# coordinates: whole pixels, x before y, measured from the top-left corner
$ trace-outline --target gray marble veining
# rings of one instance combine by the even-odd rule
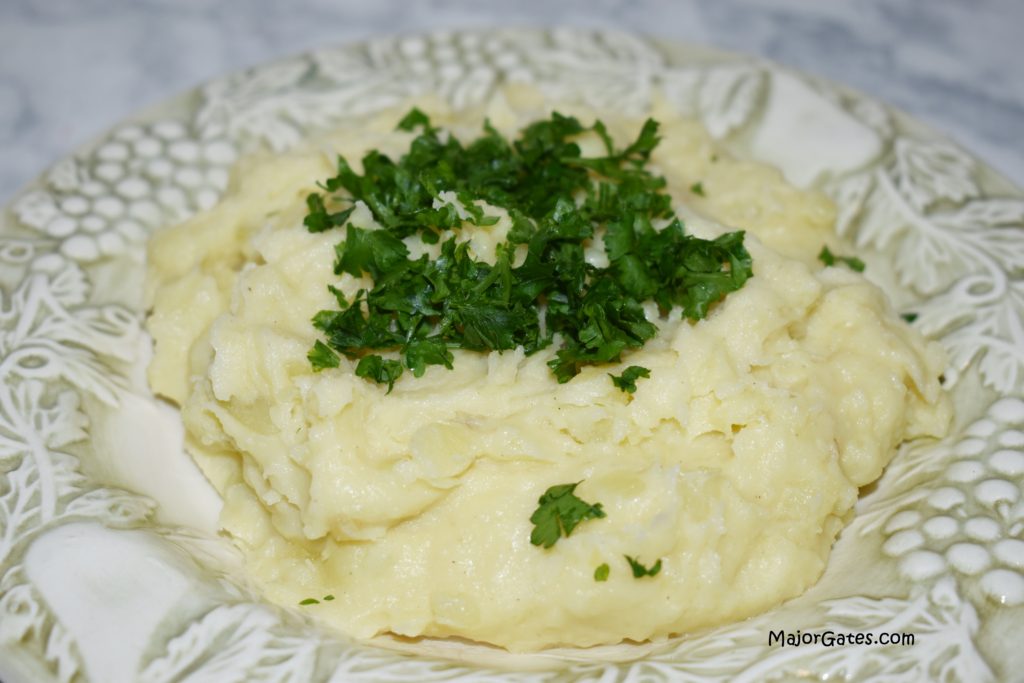
[[[849,85],[908,111],[943,131],[1024,187],[1024,68],[1020,59],[1019,35],[1024,23],[1024,3],[1019,0],[735,0],[561,0],[520,0],[515,3],[463,0],[301,0],[284,4],[267,0],[4,0],[0,7],[0,199],[6,200],[44,168],[132,113],[217,75],[307,49],[386,34],[463,27],[515,25],[532,26],[571,25],[622,29],[758,55]]]

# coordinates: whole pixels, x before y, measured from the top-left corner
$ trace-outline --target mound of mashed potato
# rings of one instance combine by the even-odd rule
[[[951,413],[938,379],[946,363],[942,351],[899,319],[877,287],[846,267],[825,267],[814,258],[824,243],[833,244],[834,207],[823,195],[790,187],[771,167],[734,159],[717,149],[702,127],[661,106],[653,113],[665,138],[652,157],[690,233],[705,237],[745,228],[755,276],[696,323],[648,310],[659,334],[616,366],[590,366],[562,385],[545,365],[554,352],[455,353],[454,370],[432,365],[421,379],[405,372],[392,390],[354,376],[354,362],[314,373],[306,354],[320,335],[309,321],[319,310],[335,306],[325,284],[339,282],[332,269],[339,231],[312,234],[302,227],[306,195],[333,172],[337,152],[354,161],[373,148],[398,157],[413,135],[394,130],[398,111],[291,153],[254,157],[241,164],[221,204],[154,237],[149,250],[153,391],[181,405],[189,450],[224,499],[222,525],[245,551],[253,575],[270,599],[288,605],[318,598],[304,609],[351,635],[458,636],[521,651],[560,645],[586,646],[674,634],[748,617],[801,593],[817,580],[863,486],[878,478],[901,441],[944,434]],[[530,545],[531,515],[549,486],[580,481],[576,495],[604,506],[605,518],[586,521],[550,549]],[[532,91],[506,90],[480,111],[455,113],[423,101],[435,121],[456,133],[476,134],[485,115],[506,136],[551,111]],[[497,226],[463,230],[479,258],[489,259],[510,225],[502,209]],[[632,364],[651,369],[634,394],[620,392],[607,377]],[[635,578],[624,556],[663,567],[654,577]],[[641,121],[607,121],[617,140],[631,138]],[[344,275],[340,287],[349,296],[368,282]],[[360,205],[350,222],[373,228],[372,214]],[[594,113],[567,106],[559,110],[593,121]],[[595,581],[595,568],[608,564],[608,580]],[[597,239],[590,257],[603,258]]]

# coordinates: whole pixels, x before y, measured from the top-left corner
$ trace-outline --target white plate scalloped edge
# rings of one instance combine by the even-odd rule
[[[577,30],[499,30],[389,38],[314,52],[219,79],[136,118],[55,167],[7,207],[0,235],[0,676],[9,683],[25,680],[88,681],[508,681],[762,680],[783,675],[848,680],[999,680],[1021,670],[1024,654],[1015,642],[1024,622],[1024,204],[1019,190],[934,132],[862,95],[753,59],[613,33]],[[180,427],[173,411],[150,397],[142,377],[148,351],[139,299],[147,234],[215,202],[237,155],[258,146],[284,150],[308,134],[432,91],[457,106],[479,102],[503,82],[532,82],[556,101],[582,100],[599,108],[641,112],[656,89],[738,153],[774,163],[795,183],[823,188],[839,205],[838,230],[865,253],[870,272],[903,310],[917,312],[916,326],[943,342],[952,357],[947,379],[958,409],[953,434],[942,442],[905,447],[877,485],[858,504],[859,516],[842,534],[823,580],[805,595],[759,617],[693,636],[656,643],[515,656],[484,647],[449,641],[352,643],[319,628],[296,611],[269,606],[247,587],[235,550],[213,528],[217,499],[182,452]],[[914,646],[770,647],[767,633],[775,630],[846,633],[914,632]]]

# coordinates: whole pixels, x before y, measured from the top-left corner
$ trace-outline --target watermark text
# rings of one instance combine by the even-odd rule
[[[914,633],[894,632],[857,632],[851,633],[828,630],[819,632],[787,631],[781,629],[768,631],[768,646],[797,647],[803,645],[819,645],[827,647],[839,647],[855,645],[888,645],[911,646],[915,644],[915,637]]]

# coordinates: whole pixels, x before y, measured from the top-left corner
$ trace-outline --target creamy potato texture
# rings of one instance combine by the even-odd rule
[[[696,324],[648,309],[659,335],[615,366],[586,367],[570,382],[559,385],[546,364],[554,352],[455,353],[454,370],[432,365],[421,379],[406,371],[393,389],[354,376],[354,364],[343,357],[339,368],[314,372],[306,355],[319,334],[310,321],[317,311],[335,306],[328,282],[352,296],[367,280],[333,274],[334,249],[344,231],[312,234],[302,227],[306,194],[333,172],[336,152],[356,163],[369,148],[400,156],[413,135],[395,131],[392,114],[292,153],[248,159],[238,168],[226,198],[210,211],[155,236],[149,251],[154,356],[149,377],[156,392],[181,405],[189,450],[224,498],[222,524],[245,551],[254,576],[271,599],[291,606],[308,597],[335,599],[302,608],[358,638],[388,632],[409,636],[460,636],[517,650],[642,640],[744,618],[801,593],[822,574],[832,543],[850,515],[860,487],[876,480],[902,440],[945,432],[950,410],[938,380],[945,361],[942,351],[900,320],[877,287],[845,267],[826,268],[814,258],[824,243],[833,244],[834,208],[822,195],[793,188],[772,168],[728,157],[698,125],[659,107],[663,139],[651,161],[665,177],[689,232],[708,238],[730,229],[745,228],[755,276]],[[530,517],[549,486],[575,482],[581,499],[602,504],[607,517],[586,521],[548,550],[530,544]],[[507,136],[551,111],[534,93],[509,89],[480,111],[455,114],[433,107],[434,121],[460,135],[476,135],[485,115]],[[490,260],[511,223],[504,211],[488,206],[498,225],[462,230],[478,257]],[[651,369],[632,396],[618,390],[608,378],[631,364]],[[634,578],[624,555],[663,569],[654,577]],[[631,139],[641,122],[605,120],[618,140]],[[375,228],[368,210],[359,205],[350,222]],[[607,581],[594,581],[595,568],[609,564]],[[595,114],[567,107],[588,124]],[[589,258],[604,258],[597,238]],[[408,240],[413,252],[433,248]],[[700,180],[703,197],[689,189]]]

